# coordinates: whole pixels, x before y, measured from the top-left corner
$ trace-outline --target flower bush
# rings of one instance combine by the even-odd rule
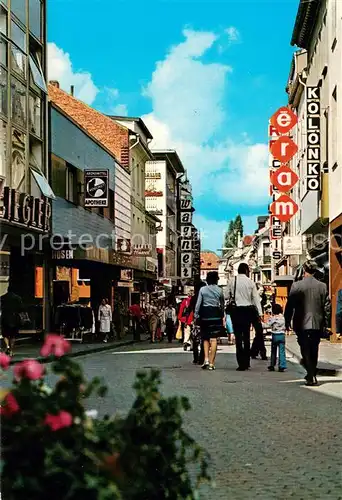
[[[70,346],[65,340],[48,336],[41,352],[51,357],[50,370],[58,379],[54,386],[49,386],[46,381],[47,369],[35,360],[27,360],[15,365],[13,386],[10,391],[2,391],[1,415],[2,419],[2,492],[4,500],[69,500],[110,500],[122,499],[129,500],[196,499],[201,482],[209,480],[207,455],[182,428],[184,411],[189,410],[189,404],[186,398],[163,398],[159,391],[160,381],[160,372],[138,373],[135,382],[136,399],[126,417],[107,416],[96,419],[96,412],[86,411],[85,402],[91,396],[105,397],[107,389],[98,377],[87,383],[80,365],[70,358],[62,355],[69,352]],[[1,354],[0,365],[4,371],[9,368],[9,360]]]

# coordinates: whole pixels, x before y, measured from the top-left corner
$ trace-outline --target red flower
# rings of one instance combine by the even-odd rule
[[[3,370],[7,370],[9,367],[11,359],[10,356],[9,356],[4,353],[0,353],[0,366]]]
[[[57,357],[61,357],[67,353],[71,351],[71,345],[63,336],[52,334],[50,334],[46,337],[45,342],[40,351],[41,356],[46,357],[53,355]]]
[[[72,425],[73,419],[72,415],[70,413],[63,410],[64,411],[60,411],[58,415],[54,415],[48,414],[45,419],[44,424],[45,422],[45,425],[49,426],[52,431],[58,431],[58,430],[66,427],[70,427]]]
[[[45,370],[43,366],[37,361],[33,359],[27,359],[22,362],[15,365],[14,370],[14,376],[19,382],[22,378],[26,378],[30,380],[36,380],[41,379],[43,375]]]
[[[20,408],[18,403],[16,399],[12,393],[8,393],[5,398],[4,400],[4,404],[5,405],[0,408],[0,414],[7,417],[10,417],[16,413],[19,412]]]

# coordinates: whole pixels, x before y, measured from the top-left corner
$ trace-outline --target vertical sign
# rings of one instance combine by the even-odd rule
[[[321,162],[320,147],[321,142],[320,131],[320,87],[306,87],[307,123],[307,173],[306,186],[308,191],[320,191]]]
[[[109,170],[85,170],[84,175],[85,191],[84,206],[89,207],[108,207],[109,189]]]
[[[200,253],[201,249],[200,240],[200,234],[198,230],[194,227],[192,228],[193,250],[193,276],[194,280],[199,280],[200,278],[200,260],[201,262]]]
[[[193,256],[192,211],[192,197],[188,192],[181,190],[180,209],[180,221],[181,227],[180,250],[181,274],[181,279],[192,279],[193,275]]]

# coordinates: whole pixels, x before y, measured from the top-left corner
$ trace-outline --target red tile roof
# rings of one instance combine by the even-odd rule
[[[204,270],[218,270],[219,266],[219,262],[220,258],[214,253],[210,252],[201,252],[201,269]]]
[[[86,104],[60,89],[60,88],[50,83],[48,87],[49,95],[49,100],[59,108],[107,149],[111,152],[122,165],[129,168],[129,130]]]

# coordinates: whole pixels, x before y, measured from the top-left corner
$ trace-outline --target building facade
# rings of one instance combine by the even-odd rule
[[[301,178],[293,193],[300,207],[299,215],[293,218],[288,229],[288,235],[299,235],[303,237],[303,254],[289,259],[293,271],[308,257],[316,259],[321,271],[321,277],[329,286],[333,307],[333,329],[335,325],[335,316],[338,292],[342,288],[341,245],[340,237],[342,226],[342,199],[341,195],[342,177],[342,153],[338,143],[342,128],[341,116],[342,110],[339,102],[342,77],[341,60],[342,56],[341,33],[342,4],[337,0],[323,0],[316,2],[307,2],[301,0],[299,5],[291,42],[300,49],[294,56],[287,88],[290,104],[298,115],[298,124],[293,133],[294,139],[298,146],[298,153],[292,162],[291,167]],[[317,138],[317,144],[319,151],[318,167],[310,171],[308,167],[312,162],[308,156],[311,137]],[[313,115],[313,107],[319,110]]]
[[[178,242],[179,230],[178,181],[185,171],[176,151],[172,150],[152,150],[153,154],[154,160],[146,163],[145,195],[146,203],[146,210],[159,218],[161,222],[161,227],[157,235],[157,243],[159,278],[165,280],[169,280],[170,285],[177,285],[179,264],[179,253]]]
[[[49,297],[47,256],[49,252],[49,236],[51,232],[51,200],[54,196],[48,182],[47,155],[47,126],[46,37],[46,2],[38,0],[17,2],[0,1],[0,76],[1,80],[0,119],[0,166],[1,232],[3,244],[1,251],[1,294],[5,293],[10,282],[21,296],[26,310],[30,315],[32,332],[49,328]],[[36,288],[36,275],[40,275],[43,286]]]

